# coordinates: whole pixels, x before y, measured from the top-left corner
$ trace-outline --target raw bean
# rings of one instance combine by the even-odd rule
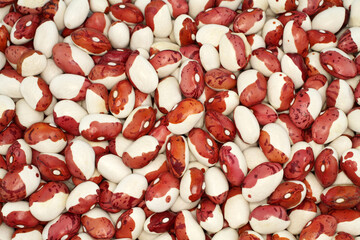
[[[30,212],[37,220],[42,221],[50,221],[59,216],[65,210],[65,206],[67,199],[69,195],[69,190],[67,186],[63,183],[59,182],[49,182],[43,186],[30,196],[29,201]]]
[[[265,206],[260,206],[254,209],[251,213],[249,217],[249,222],[251,227],[257,232],[261,234],[268,234],[283,230],[287,228],[290,224],[290,220],[284,208],[280,206],[274,205],[263,205]]]
[[[111,154],[107,154],[102,156],[97,160],[97,168],[103,177],[115,183],[119,183],[124,177],[130,174],[131,174],[131,170],[121,161],[121,158],[115,155]]]
[[[259,165],[250,171],[248,175],[246,176],[242,185],[242,193],[246,201],[251,202],[258,202],[263,200],[267,198],[276,188],[280,183],[282,179],[283,175],[283,170],[280,164],[276,163],[267,162]]]
[[[62,214],[53,220],[47,223],[44,228],[42,232],[42,238],[48,240],[48,239],[57,238],[61,238],[66,235],[66,236],[71,237],[75,235],[77,233],[81,226],[80,215],[76,215],[68,212]]]
[[[311,238],[316,239],[318,239],[322,237],[329,237],[329,238],[335,235],[336,228],[337,224],[337,222],[335,218],[329,215],[319,215],[312,220],[308,222],[301,232],[300,235],[299,239],[302,240]]]
[[[0,165],[0,239],[63,240],[119,239],[160,240],[187,239],[191,240],[226,239],[232,240],[359,239],[360,179],[358,168],[360,143],[358,117],[360,98],[360,34],[360,1],[275,0],[96,0],[0,0]]]

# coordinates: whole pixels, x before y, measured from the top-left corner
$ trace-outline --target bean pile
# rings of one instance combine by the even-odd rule
[[[158,240],[360,240],[360,0],[0,0],[0,240],[100,240],[121,239]]]

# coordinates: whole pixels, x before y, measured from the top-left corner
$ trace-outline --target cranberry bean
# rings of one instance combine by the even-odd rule
[[[340,166],[347,176],[355,185],[360,186],[360,176],[357,169],[358,169],[358,165],[360,160],[360,154],[359,150],[355,149],[349,149],[342,154],[340,161]]]
[[[155,37],[165,37],[169,36],[172,30],[171,18],[170,11],[168,7],[165,2],[159,0],[155,0],[148,4],[145,9],[145,20],[147,25],[151,28],[153,32]]]
[[[0,193],[2,198],[7,201],[13,202],[21,200],[29,196],[36,190],[40,183],[40,175],[38,170],[35,166],[31,165],[26,165],[19,167],[12,171],[7,172],[3,177],[1,183]]]
[[[285,74],[286,74],[291,78],[294,83],[295,89],[299,89],[303,85],[307,78],[307,69],[304,61],[302,57],[302,56],[297,53],[286,53],[281,59],[281,68]]]
[[[306,186],[307,189],[306,198],[314,201],[315,203],[319,203],[321,199],[320,200],[320,196],[324,188],[322,186],[316,177],[313,173],[309,172],[305,178],[305,180],[303,181]]]
[[[139,23],[141,23],[144,19],[144,17],[142,13],[139,8],[134,5],[130,3],[119,3],[112,5],[110,8],[110,14],[111,18],[115,21],[120,21],[133,25]]]
[[[270,162],[286,163],[289,159],[291,153],[290,142],[285,130],[279,125],[275,123],[270,123],[265,125],[261,131],[260,130],[259,144],[265,155]]]
[[[4,130],[11,121],[15,115],[15,104],[13,100],[9,97],[4,95],[0,95],[0,102],[2,106],[2,108],[0,114],[0,131]]]
[[[166,151],[167,163],[169,170],[175,177],[180,178],[181,178],[187,169],[189,162],[189,151],[188,144],[186,138],[182,136],[178,136],[174,135],[169,138],[167,143],[166,146]]]
[[[30,41],[34,38],[35,32],[40,23],[40,19],[39,15],[34,14],[30,14],[21,17],[17,20],[11,30],[10,35],[10,39],[13,44],[19,45],[24,44]]]
[[[94,63],[90,56],[86,53],[77,47],[73,45],[66,43],[57,43],[52,50],[53,58],[57,66],[65,72],[65,73],[74,74],[85,76],[89,75],[90,71],[94,67]]]
[[[116,118],[110,115],[102,114],[89,114],[82,118],[79,125],[79,131],[81,135],[85,138],[90,141],[100,141],[109,140],[115,138],[121,131],[123,126],[121,122]]]
[[[228,115],[234,111],[235,107],[239,105],[239,97],[237,93],[233,91],[224,90],[216,94],[212,97],[207,100],[204,105],[205,105],[206,110],[214,110],[223,114],[224,115]]]
[[[236,86],[236,76],[230,71],[223,68],[217,68],[206,72],[205,74],[205,78],[204,78],[206,85],[215,90],[225,90],[225,89],[229,90]]]
[[[245,0],[136,0],[53,0],[32,2],[27,0],[0,0],[0,18],[4,26],[0,27],[0,100],[3,104],[0,113],[0,199],[3,217],[0,221],[0,236],[9,239],[109,239],[113,238],[150,239],[260,239],[353,239],[360,234],[357,229],[360,182],[357,171],[358,146],[357,107],[360,98],[358,42],[359,1]]]
[[[240,136],[243,141],[249,144],[253,144],[254,143],[259,139],[260,131],[260,127],[256,118],[252,112],[251,111],[251,110],[243,106],[237,106],[234,111],[233,113],[234,121],[236,128]]]
[[[55,77],[52,80],[49,86],[50,90],[54,97],[58,99],[65,99],[75,101],[80,101],[85,99],[86,93],[86,89],[91,85],[90,81],[86,78],[85,77],[73,74],[60,74]]]
[[[250,107],[250,108],[255,116],[260,125],[263,126],[269,123],[274,123],[278,117],[278,113],[276,111],[271,105],[264,103],[260,103],[255,105]]]
[[[337,79],[332,82],[331,82],[326,91],[327,102],[326,102],[328,107],[335,107],[341,110],[345,113],[347,114],[352,108],[354,104],[355,99],[354,98],[353,90],[352,89],[346,81]]]
[[[288,22],[287,22],[284,28],[283,39],[283,48],[285,53],[297,53],[304,57],[308,54],[308,48],[309,42],[308,37],[305,31],[305,30],[295,23],[296,22],[292,20]]]
[[[36,240],[40,240],[42,239],[42,235],[41,232],[43,229],[44,228],[40,225],[37,226],[32,228],[20,229],[16,229],[13,234],[12,237],[12,239],[17,240],[23,238],[27,238]]]
[[[234,32],[240,32],[245,34],[246,35],[254,34],[258,32],[262,29],[265,23],[265,13],[262,9],[258,8],[249,8],[244,11],[236,16],[233,23]]]
[[[200,199],[203,193],[205,188],[204,175],[202,171],[197,168],[189,168],[185,173],[180,182],[180,197],[186,202],[195,202]]]
[[[359,199],[358,195],[360,194],[360,189],[359,187],[350,185],[350,186],[345,185],[341,185],[339,186],[332,186],[327,188],[322,192],[321,197],[322,202],[334,209],[343,209],[352,208],[358,204],[359,203]]]
[[[66,27],[70,29],[74,29],[80,26],[85,20],[90,10],[90,6],[88,1],[80,0],[74,0],[76,1],[71,1],[66,8],[64,15],[64,23]]]
[[[274,18],[275,19],[270,19],[266,21],[263,27],[262,36],[267,46],[278,46],[278,47],[282,45],[282,38],[284,27],[282,23],[278,20]]]
[[[144,25],[140,23],[141,24],[137,24],[133,29],[131,33],[130,43],[130,48],[131,50],[135,50],[141,48],[146,50],[149,51],[152,44],[153,44],[154,40],[153,34],[151,28],[148,26]]]
[[[75,46],[76,46],[91,55],[104,55],[107,51],[111,49],[111,44],[108,38],[105,36],[100,32],[94,29],[90,28],[80,28],[71,33],[71,39]]]

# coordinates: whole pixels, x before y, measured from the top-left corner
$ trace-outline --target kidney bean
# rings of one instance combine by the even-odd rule
[[[301,232],[300,235],[299,239],[303,240],[304,239],[312,238],[315,239],[319,239],[320,236],[324,236],[324,235],[330,238],[331,237],[335,235],[336,228],[337,224],[337,222],[335,218],[329,215],[319,215],[312,220],[308,222]]]
[[[23,229],[21,228],[29,228],[34,227],[39,224],[39,222],[31,213],[29,207],[29,202],[25,201],[18,201],[16,202],[9,202],[5,203],[1,210],[3,221],[10,227]]]
[[[343,133],[347,127],[347,123],[345,115],[343,111],[339,109],[332,107],[334,108],[329,108],[320,114],[320,115],[314,122],[312,126],[312,136],[315,142],[319,144],[325,144],[330,142],[335,139]],[[320,123],[324,128],[319,127]]]
[[[244,0],[140,0],[133,2],[129,0],[56,0],[32,2],[27,0],[0,0],[0,71],[0,156],[0,199],[3,217],[0,221],[0,236],[9,239],[101,239],[122,238],[145,239],[290,239],[351,239],[360,234],[357,227],[359,216],[357,162],[358,149],[357,104],[360,96],[358,43],[359,1],[342,1]]]
[[[329,8],[315,15],[315,16],[312,21],[312,28],[316,30],[326,30],[331,32],[335,34],[336,33],[347,23],[348,19],[348,12],[344,7],[340,7],[334,6],[334,8]],[[335,20],[332,16],[336,16],[335,15],[339,17]],[[326,23],[325,24],[321,21],[326,21]]]
[[[261,131],[260,130],[259,144],[265,155],[270,162],[286,163],[289,159],[291,153],[290,142],[285,130],[279,125],[275,123],[270,123],[265,125]]]
[[[279,163],[266,162],[260,164],[250,171],[245,178],[242,185],[242,193],[246,201],[251,202],[258,202],[263,200],[267,198],[276,188],[280,183],[282,179],[283,175],[283,169]]]
[[[308,39],[309,37],[310,48],[315,51],[319,51],[319,52],[326,48],[329,48],[336,47],[336,45],[339,45],[340,46],[338,42],[337,41],[335,34],[329,31],[321,30],[309,30],[308,32],[307,30]],[[339,48],[342,50],[344,49]]]
[[[154,100],[159,110],[160,111],[165,114],[169,112],[174,106],[175,105],[181,101],[181,93],[180,89],[179,84],[176,78],[172,77],[168,77],[162,80],[161,80],[155,92]]]
[[[264,206],[259,206],[254,209],[250,214],[249,218],[249,222],[252,229],[261,234],[265,234],[274,233],[285,229],[290,225],[290,220],[284,208],[280,206],[272,205],[262,205]]]
[[[61,238],[67,235],[66,239],[73,237],[78,231],[80,228],[81,223],[80,221],[80,217],[81,216],[70,213],[67,212],[62,214],[53,220],[47,223],[44,228],[42,232],[42,236],[44,240],[45,239],[49,240],[53,238]]]
[[[178,179],[168,172],[164,172],[159,175],[155,180],[151,182],[145,193],[145,204],[151,211],[156,212],[162,212],[167,210],[171,208],[174,203],[179,195],[179,191],[180,183]],[[161,204],[158,203],[161,202]]]
[[[301,231],[310,220],[314,219],[317,215],[317,207],[314,201],[305,198],[301,204],[294,208],[289,211],[289,214],[290,224],[287,229],[289,232],[295,235],[300,234]]]
[[[241,193],[241,188],[239,187],[234,187],[229,190],[229,192],[227,198],[223,205],[223,210],[224,218],[228,223],[230,227],[235,229],[245,225],[248,221],[249,215],[250,213],[249,204],[245,199]],[[235,209],[238,211],[242,212],[242,214],[236,214]]]
[[[192,216],[190,212],[187,210],[183,210],[176,216],[174,228],[175,230],[175,234],[178,239],[190,239],[190,237],[194,239],[205,239],[205,235],[202,228]]]
[[[306,175],[310,172],[313,167],[314,163],[314,156],[313,151],[311,147],[308,143],[302,141],[297,143],[292,146],[291,151],[291,155],[289,161],[285,163],[284,168],[284,176],[286,179],[295,180],[299,180],[301,181],[305,179]]]
[[[156,157],[160,149],[159,143],[155,137],[147,135],[146,135],[137,139],[137,140],[130,144],[130,146],[123,152],[122,156],[122,160],[126,166],[130,167],[131,168],[141,168],[147,165],[152,160]]]
[[[340,210],[334,210],[329,213],[329,215],[334,216],[338,224],[337,225],[336,231],[339,232],[343,231],[355,236],[359,234],[359,229],[353,227],[359,222],[360,216],[359,211],[351,209],[344,209]]]
[[[84,141],[80,140],[75,140],[66,147],[65,152],[65,160],[71,174],[75,177],[79,178],[83,180],[87,180],[91,177],[95,170],[95,155],[94,151],[90,145]]]
[[[65,210],[65,206],[67,199],[69,195],[69,190],[67,186],[63,183],[59,182],[49,182],[42,186],[35,192],[30,196],[29,201],[30,212],[37,220],[42,221],[50,221],[58,217]]]
[[[219,46],[220,64],[226,69],[232,71],[236,71],[245,68],[250,59],[251,51],[250,45],[246,39],[244,34],[240,33],[234,33],[228,32],[220,38]]]
[[[360,180],[357,168],[360,158],[359,159],[360,153],[358,149],[349,149],[343,153],[340,159],[340,167],[351,181],[356,185],[359,186],[360,184]]]
[[[196,216],[197,220],[202,228],[208,232],[212,233],[216,233],[222,229],[224,220],[223,219],[223,215],[222,213],[219,205],[214,203],[208,199],[205,198],[200,201],[198,208],[196,210]]]
[[[269,203],[267,204],[278,205],[283,207],[286,209],[290,209],[294,208],[300,204],[304,199],[306,195],[306,188],[305,184],[299,181],[294,180],[292,181],[287,181],[280,184],[269,197],[267,202]]]
[[[41,153],[37,156],[36,161],[36,165],[38,168],[42,178],[43,179],[47,181],[63,181],[68,180],[71,176],[71,174],[65,161],[65,157],[62,155],[54,153]],[[33,153],[33,155],[33,160],[35,157]]]
[[[357,73],[355,62],[344,52],[341,50],[337,48],[327,48],[329,49],[325,49],[320,52],[320,62],[323,68],[329,73],[333,76],[338,78],[345,79],[349,79],[355,77]]]
[[[218,161],[218,157],[219,149],[217,144],[214,139],[210,136],[210,134],[203,130],[199,128],[194,128],[189,132],[188,139],[188,143],[189,149],[196,159],[201,163],[207,166],[212,166]]]
[[[123,125],[118,119],[113,116],[104,114],[89,114],[82,118],[79,124],[79,131],[81,135],[85,138],[90,141],[100,141],[109,140],[114,138],[121,132]]]
[[[81,223],[84,230],[86,232],[92,237],[95,238],[111,238],[114,236],[115,232],[115,228],[110,218],[109,214],[100,208],[93,208],[93,209],[89,211],[81,216]]]

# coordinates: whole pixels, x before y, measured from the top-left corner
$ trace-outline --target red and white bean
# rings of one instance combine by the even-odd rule
[[[359,235],[360,185],[359,115],[360,91],[359,77],[360,69],[360,1],[276,0],[108,0],[2,0],[0,4],[0,128],[0,239],[56,239],[60,240],[97,239],[196,239],[263,240],[357,239]]]

